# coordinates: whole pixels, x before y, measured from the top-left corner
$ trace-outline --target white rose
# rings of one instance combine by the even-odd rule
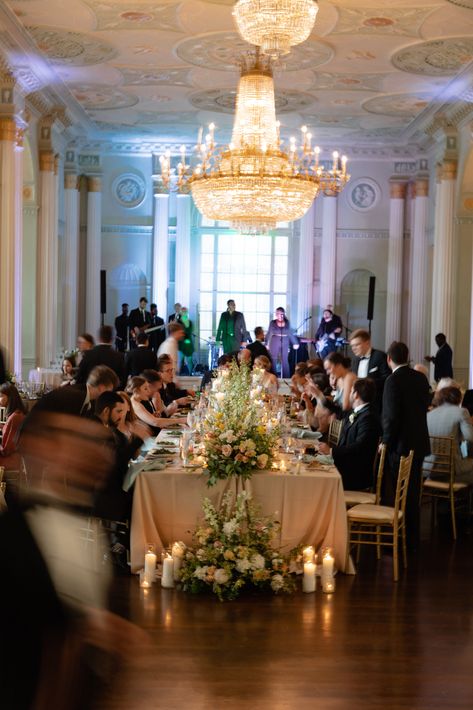
[[[284,587],[284,580],[281,574],[274,574],[271,580],[271,587],[274,592],[276,592],[280,590]]]
[[[216,401],[220,404],[222,403],[225,398],[225,393],[221,392],[216,392],[215,397]]]
[[[194,576],[199,579],[201,580],[205,580],[206,576],[207,576],[208,566],[200,566],[202,567],[197,567],[194,572]]]
[[[234,434],[231,430],[228,430],[224,435],[225,438],[228,443],[232,443],[236,440],[236,436]]]
[[[244,573],[250,569],[251,568],[251,564],[249,560],[246,558],[242,558],[244,559],[239,559],[236,564],[236,568],[240,573]]]
[[[230,444],[226,444],[222,446],[221,450],[223,455],[227,457],[229,457],[232,453],[232,447]]]
[[[258,468],[263,469],[265,468],[268,462],[268,455],[264,453],[257,457],[257,464]]]
[[[223,568],[219,568],[215,571],[214,576],[214,581],[219,584],[226,584],[229,580],[229,576],[227,572]]]
[[[265,558],[260,554],[256,554],[251,557],[251,567],[256,570],[257,569],[263,569],[265,566]]]
[[[226,522],[223,526],[223,530],[225,535],[227,536],[231,536],[237,531],[238,527],[238,526],[237,522],[233,519],[231,520]]]

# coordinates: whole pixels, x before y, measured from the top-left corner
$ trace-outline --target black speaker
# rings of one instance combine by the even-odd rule
[[[106,270],[101,270],[100,273],[100,311],[102,315],[106,314],[107,309],[106,306]]]
[[[375,287],[376,277],[372,276],[369,281],[369,293],[368,297],[367,316],[367,320],[373,320],[374,308]]]

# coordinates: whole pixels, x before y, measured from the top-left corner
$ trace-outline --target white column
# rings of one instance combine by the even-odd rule
[[[21,352],[21,312],[22,258],[22,220],[23,216],[22,195],[22,153],[21,146],[17,145],[18,131],[13,117],[0,118],[0,320],[0,345],[3,350],[6,368],[19,376],[22,372]]]
[[[66,349],[72,349],[75,345],[78,333],[78,275],[79,253],[79,202],[78,179],[77,175],[73,173],[66,173],[64,177],[64,204],[65,216],[64,239],[64,272],[62,276],[63,288],[63,342]]]
[[[457,164],[455,160],[446,160],[442,162],[441,179],[437,189],[438,211],[436,215],[438,224],[435,233],[434,256],[434,269],[432,290],[435,295],[435,306],[432,311],[431,334],[433,344],[435,335],[440,332],[445,334],[449,343],[454,343],[454,329],[455,287],[454,283],[455,269],[454,215],[456,176]]]
[[[190,291],[190,250],[191,244],[190,225],[191,195],[177,195],[176,224],[176,250],[175,283],[175,301],[180,303],[184,306],[189,307]]]
[[[314,251],[315,209],[315,200],[308,211],[301,220],[300,229],[299,259],[298,280],[298,296],[297,325],[305,322],[299,333],[306,336],[315,329],[311,324],[311,320],[313,304],[313,273]]]
[[[402,276],[403,266],[403,251],[404,215],[406,184],[392,181],[390,185],[390,212],[388,266],[387,293],[386,326],[386,347],[388,348],[392,341],[399,340],[401,331]]]
[[[152,286],[153,300],[157,305],[158,313],[165,321],[167,320],[168,308],[169,260],[169,194],[155,193],[154,198],[153,244],[153,273]]]
[[[442,174],[442,164],[437,164],[436,169],[435,202],[434,229],[433,259],[432,268],[431,323],[431,348],[434,341],[433,339],[437,331],[435,329],[436,325],[438,296],[436,289],[439,277],[438,272],[440,266],[439,261],[439,251],[438,247],[440,238],[440,197]],[[433,364],[431,369],[433,377]]]
[[[323,311],[328,305],[335,306],[336,262],[336,242],[337,220],[337,198],[333,195],[325,195],[322,199],[323,208],[322,240],[320,274],[320,307]]]
[[[101,223],[102,219],[101,188],[101,179],[97,177],[89,177],[87,183],[88,187],[87,210],[87,240],[86,245],[87,249],[86,262],[86,330],[95,336],[100,326],[100,280],[101,258]]]
[[[415,185],[415,198],[413,206],[413,221],[411,235],[411,277],[410,322],[408,342],[412,361],[422,363],[425,355],[425,334],[428,326],[426,320],[426,290],[428,250],[427,235],[428,195],[429,183],[427,178],[417,178]]]
[[[53,151],[45,151],[40,153],[39,158],[40,171],[39,178],[40,188],[37,260],[37,357],[38,365],[42,367],[50,367],[56,357],[57,341],[56,337],[57,319],[58,273],[58,244],[57,205],[58,201],[57,186],[57,179],[55,173],[56,162]]]

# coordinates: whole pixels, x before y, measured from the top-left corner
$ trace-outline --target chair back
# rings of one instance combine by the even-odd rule
[[[375,504],[379,505],[381,500],[382,481],[383,479],[386,454],[387,447],[386,444],[381,444],[379,450],[378,456],[376,457],[378,462],[375,493],[376,495]]]
[[[430,436],[431,455],[423,460],[422,474],[432,479],[453,483],[455,474],[454,457],[454,449],[455,443],[453,437],[435,436]]]
[[[328,435],[328,446],[337,446],[339,442],[343,425],[343,420],[333,419],[330,423]]]
[[[6,412],[6,407],[0,407],[0,424],[4,424],[5,423],[7,419]]]
[[[401,457],[399,468],[396,490],[395,503],[395,511],[394,520],[397,520],[398,512],[401,511],[403,516],[403,520],[405,520],[405,511],[407,496],[409,482],[413,459],[414,452],[412,449],[407,457]]]

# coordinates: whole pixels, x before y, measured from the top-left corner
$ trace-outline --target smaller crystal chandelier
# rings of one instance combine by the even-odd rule
[[[341,191],[349,179],[346,169],[347,158],[335,151],[328,165],[319,163],[320,149],[312,146],[312,137],[305,125],[301,129],[302,135],[301,146],[297,146],[295,137],[291,137],[288,148],[284,149],[281,143],[279,121],[276,121],[274,87],[270,57],[263,58],[258,52],[244,58],[237,95],[236,110],[231,143],[226,147],[217,151],[214,134],[215,127],[212,123],[204,140],[199,136],[197,148],[197,161],[193,167],[187,164],[185,146],[181,147],[181,159],[177,166],[177,186],[179,190],[191,189],[193,199],[199,211],[209,219],[231,222],[232,227],[244,233],[265,233],[276,227],[277,222],[298,220],[306,213],[319,192],[336,195]],[[169,152],[160,158],[162,183],[168,189],[172,177],[171,156]]]
[[[289,53],[292,46],[300,44],[308,38],[313,28],[318,11],[318,4],[313,0],[237,0],[233,10],[233,15],[239,32],[243,39],[251,44],[259,46],[263,54],[276,58]]]

